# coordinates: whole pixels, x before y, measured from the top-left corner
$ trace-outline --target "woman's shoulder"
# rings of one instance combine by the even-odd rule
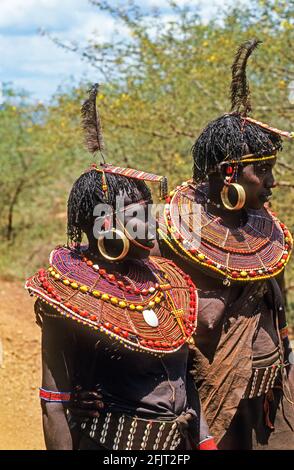
[[[45,302],[40,298],[37,298],[34,305],[34,309],[36,320],[37,325],[41,327],[42,328],[44,321],[45,317],[47,319],[55,319],[59,326],[60,324],[60,320],[64,320],[64,317],[59,314],[49,303]]]

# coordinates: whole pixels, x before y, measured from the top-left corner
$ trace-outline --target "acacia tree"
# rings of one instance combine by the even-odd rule
[[[45,261],[52,244],[65,240],[66,200],[69,185],[68,180],[72,179],[72,168],[79,165],[79,160],[88,159],[81,148],[77,131],[79,119],[77,96],[75,92],[57,95],[48,107],[41,103],[31,103],[24,94],[5,88],[3,95],[3,103],[0,109],[0,189],[1,193],[0,204],[0,270],[3,275],[27,275],[31,270],[32,257],[36,256],[36,264],[41,263],[37,258],[44,251],[44,256],[41,261]],[[62,220],[58,214],[63,214]]]
[[[240,43],[255,36],[264,42],[249,60],[248,75],[252,94],[253,116],[282,129],[291,130],[293,107],[289,100],[289,89],[294,79],[294,53],[293,49],[294,29],[294,4],[285,0],[254,0],[246,4],[236,4],[216,12],[215,16],[206,25],[192,6],[181,7],[174,1],[169,1],[171,9],[168,22],[156,9],[147,14],[134,1],[124,2],[124,6],[116,7],[112,1],[89,0],[98,9],[112,16],[128,33],[123,36],[117,34],[108,42],[100,43],[94,36],[86,47],[62,45],[75,51],[84,59],[96,67],[102,83],[101,92],[98,98],[109,154],[109,160],[168,175],[171,186],[191,176],[190,149],[196,137],[208,121],[230,110],[229,96],[230,68],[235,50]],[[294,220],[292,209],[294,203],[292,158],[294,148],[285,142],[284,152],[278,159],[277,173],[280,189],[276,194],[274,206],[291,225]],[[293,266],[288,271],[289,277],[294,279]]]

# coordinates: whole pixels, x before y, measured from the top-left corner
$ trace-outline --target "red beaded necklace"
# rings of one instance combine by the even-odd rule
[[[137,266],[131,263],[129,275],[134,285],[138,287],[152,281],[152,275],[158,277],[159,285],[163,291],[161,280],[169,280],[169,289],[165,292],[149,293],[142,302],[138,294],[127,292],[123,295],[118,295],[121,290],[113,277],[109,280],[109,274],[102,272],[103,275],[92,270],[88,264],[89,259],[82,261],[80,254],[63,247],[59,248],[53,251],[50,257],[50,266],[47,270],[42,269],[34,276],[28,280],[26,285],[30,292],[36,295],[49,304],[60,314],[66,318],[72,319],[123,343],[125,347],[143,351],[162,354],[175,351],[190,339],[195,330],[197,317],[197,292],[192,280],[170,261],[163,258],[153,258]]]
[[[125,278],[128,278],[126,275],[121,275],[118,273],[115,274],[111,273],[107,273],[106,269],[101,268],[87,257],[82,255],[82,261],[84,262],[101,276],[109,282],[118,286],[122,291],[139,295],[147,296],[149,294],[153,294],[157,291],[165,291],[171,289],[171,285],[168,283],[163,281],[163,279],[166,279],[166,274],[163,272],[157,273],[158,269],[152,270],[152,274],[159,280],[162,281],[161,283],[155,282],[154,286],[150,286],[149,288],[140,288],[136,286],[131,285],[131,281],[128,279],[128,283],[125,282]]]
[[[172,191],[166,201],[165,214],[161,226],[168,230],[160,230],[160,234],[171,249],[191,262],[195,262],[205,269],[212,270],[223,277],[225,285],[229,285],[231,280],[238,281],[249,281],[265,279],[275,276],[281,272],[289,260],[293,243],[291,234],[284,224],[279,221],[274,214],[269,212],[264,208],[258,211],[247,211],[248,220],[244,226],[233,229],[226,227],[221,218],[208,213],[205,209],[205,205],[197,188],[187,183],[183,184]],[[191,230],[191,220],[194,224]]]

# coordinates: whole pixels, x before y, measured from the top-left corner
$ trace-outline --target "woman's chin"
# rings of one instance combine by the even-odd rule
[[[128,255],[128,259],[133,260],[137,260],[146,259],[148,258],[150,254],[150,250],[146,250],[138,248],[135,249],[137,250],[134,250],[130,251]]]

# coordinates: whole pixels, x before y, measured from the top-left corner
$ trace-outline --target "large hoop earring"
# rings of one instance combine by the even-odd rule
[[[111,231],[121,238],[121,239],[123,243],[123,249],[121,253],[118,256],[114,257],[109,255],[106,251],[104,243],[105,235],[100,235],[97,242],[98,248],[102,256],[106,259],[110,261],[119,261],[126,257],[129,251],[130,245],[129,239],[127,238],[123,232],[117,229],[112,228]]]
[[[221,192],[221,199],[223,204],[226,209],[233,211],[239,210],[244,206],[246,199],[246,194],[244,188],[239,184],[235,183],[231,183],[229,184],[225,184]],[[232,205],[229,199],[228,192],[229,194],[229,188],[232,187],[236,190],[238,197],[237,203],[234,205]]]

